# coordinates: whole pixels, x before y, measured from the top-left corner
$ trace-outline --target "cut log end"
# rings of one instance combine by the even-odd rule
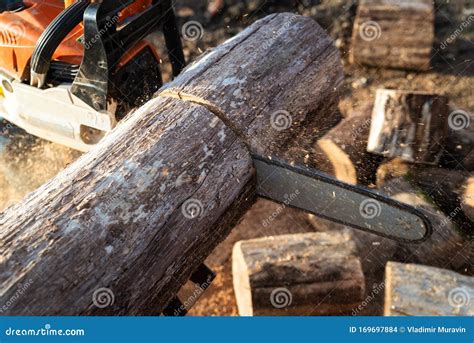
[[[376,98],[372,116],[372,120],[367,148],[369,152],[392,158],[400,158],[408,162],[427,164],[438,164],[442,152],[441,148],[448,136],[447,123],[449,112],[448,99],[442,96],[419,92],[411,92],[383,89],[379,89],[376,94]]]
[[[372,66],[401,69],[428,70],[430,66],[431,53],[434,40],[434,7],[432,1],[425,0],[388,1],[384,0],[360,0],[353,30],[352,43],[350,58],[351,63],[363,64]]]
[[[234,289],[240,314],[245,316],[254,315],[336,315],[347,314],[362,301],[365,291],[365,281],[360,261],[356,255],[356,248],[348,231],[327,233],[312,233],[277,236],[239,242],[233,248],[233,269]]]
[[[474,316],[474,304],[471,299],[474,292],[474,278],[462,275],[448,270],[419,265],[390,262],[386,266],[385,287],[385,300],[384,315],[389,316]]]

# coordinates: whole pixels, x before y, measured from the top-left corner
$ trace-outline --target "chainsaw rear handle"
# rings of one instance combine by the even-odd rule
[[[57,17],[50,24],[40,37],[35,47],[31,60],[31,71],[30,84],[35,87],[40,88],[44,86],[53,55],[57,48],[70,32],[78,25],[82,22],[84,13],[90,2],[89,0],[79,0],[67,8]]]

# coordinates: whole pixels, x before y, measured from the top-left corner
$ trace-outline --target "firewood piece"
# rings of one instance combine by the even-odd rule
[[[440,209],[445,213],[450,215],[453,220],[459,219],[459,223],[468,220],[474,222],[474,173],[465,172],[457,170],[452,170],[437,168],[428,168],[426,169],[415,170],[412,172],[414,180],[419,187],[432,198]]]
[[[274,14],[260,20],[189,67],[169,85],[178,91],[174,99],[160,94],[128,117],[97,148],[86,154],[19,204],[0,214],[0,305],[16,299],[2,314],[9,315],[155,315],[160,313],[214,248],[225,238],[236,223],[254,201],[254,171],[249,152],[268,151],[285,160],[287,151],[306,130],[305,124],[317,131],[318,123],[335,111],[338,94],[333,90],[340,85],[343,75],[338,52],[331,39],[313,19],[290,14]],[[293,120],[286,130],[271,123],[276,109],[288,111]],[[18,288],[33,279],[28,291],[17,297]],[[179,98],[179,90],[187,90],[188,97]],[[196,98],[200,104],[192,102],[189,98]]]
[[[352,43],[350,58],[351,63],[365,64],[372,66],[403,69],[422,70],[428,70],[430,66],[431,53],[434,40],[434,8],[432,0],[401,0],[397,1],[383,0],[360,0],[353,30]]]
[[[420,265],[389,262],[386,267],[385,298],[384,315],[390,316],[474,316],[474,277],[465,276],[448,270]]]
[[[365,112],[345,119],[320,139],[318,140],[313,153],[311,163],[315,165],[318,169],[336,177],[339,180],[352,184],[369,184],[374,181],[374,177],[378,164],[379,157],[370,153],[366,150],[370,128],[371,116],[371,110]]]
[[[373,112],[367,151],[392,158],[399,157],[409,162],[433,164],[438,164],[442,151],[441,147],[447,136],[447,118],[449,114],[448,101],[446,97],[432,94],[417,92],[410,92],[397,90],[379,89],[376,94],[376,98]]]
[[[356,304],[363,300],[365,289],[365,281],[360,262],[356,255],[356,247],[348,231],[328,233],[311,233],[276,236],[238,242],[233,248],[233,281],[239,312],[241,316],[264,315],[335,315],[349,313]]]
[[[376,178],[376,184],[379,185],[383,184],[394,178],[402,178],[407,176],[413,168],[410,164],[400,158],[396,158],[385,162],[380,165],[377,171]]]
[[[382,271],[388,261],[393,259],[398,247],[398,243],[396,241],[356,229],[351,228],[319,217],[308,213],[307,218],[308,223],[313,227],[316,232],[326,232],[329,234],[343,230],[350,231],[357,249],[357,255],[361,262],[365,276],[376,276]]]
[[[415,207],[424,213],[433,225],[433,235],[425,241],[418,244],[400,243],[400,249],[399,254],[408,262],[418,263],[433,266],[446,268],[450,267],[454,270],[458,270],[464,267],[470,253],[468,246],[468,242],[465,242],[456,225],[452,222],[450,217],[443,213],[433,205],[430,197],[401,177],[390,180],[382,185],[378,185],[381,190],[396,200]]]

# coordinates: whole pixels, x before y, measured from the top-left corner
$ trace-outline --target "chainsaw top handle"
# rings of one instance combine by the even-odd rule
[[[105,109],[107,86],[94,90],[100,82],[107,84],[110,77],[111,70],[129,49],[156,29],[161,26],[164,36],[174,75],[178,75],[185,65],[185,61],[181,41],[171,0],[153,0],[149,7],[127,20],[119,23],[119,13],[137,1],[135,0],[105,0],[97,3],[86,0],[78,0],[70,6],[66,7],[62,13],[54,19],[41,36],[34,50],[31,61],[31,85],[40,88],[44,87],[54,52],[70,32],[82,21],[84,22],[84,57],[78,73],[80,81],[76,78],[75,84],[72,88],[74,94],[99,111]]]

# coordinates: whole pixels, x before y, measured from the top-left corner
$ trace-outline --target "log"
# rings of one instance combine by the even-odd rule
[[[438,164],[442,152],[442,148],[447,136],[447,116],[449,115],[448,98],[441,96],[427,93],[402,91],[398,90],[379,89],[376,94],[376,98],[373,112],[367,151],[392,158],[399,157],[409,162],[432,164]]]
[[[353,30],[350,62],[372,66],[388,68],[422,70],[428,70],[430,66],[431,53],[434,40],[434,8],[432,0],[402,0],[398,1],[384,0],[360,0]]]
[[[474,296],[474,277],[465,276],[448,270],[437,268],[413,264],[405,264],[393,262],[389,262],[386,267],[385,286],[385,301],[384,312],[385,316],[474,316],[474,303],[472,299]]]
[[[308,223],[312,226],[314,231],[319,232],[325,232],[329,234],[342,231],[347,231],[351,233],[354,242],[356,246],[357,255],[360,259],[365,276],[377,279],[381,273],[382,274],[386,264],[390,260],[392,260],[397,250],[398,246],[396,241],[360,230],[351,228],[319,217],[308,213],[307,217]]]
[[[461,225],[467,221],[471,221],[471,227],[474,222],[474,173],[472,173],[456,170],[452,170],[437,168],[428,168],[413,171],[413,178],[415,182],[425,193],[429,194],[439,208],[445,213],[452,214],[452,219]]]
[[[399,252],[397,253],[403,261],[423,264],[431,266],[461,270],[469,264],[472,254],[469,240],[465,240],[458,227],[454,224],[449,216],[441,212],[433,203],[429,196],[411,184],[403,178],[394,178],[381,185],[378,185],[379,189],[396,200],[415,207],[424,213],[429,219],[433,226],[433,235],[425,241],[419,244],[399,243]]]
[[[276,236],[280,235],[311,232],[314,231],[312,227],[307,221],[308,214],[300,210],[289,207],[284,204],[279,204],[269,200],[259,198],[245,214],[242,218],[238,225],[235,226],[232,231],[227,237],[212,253],[205,261],[211,268],[215,268],[231,262],[232,249],[235,243],[239,241],[265,237],[268,236]],[[288,196],[292,197],[291,192]]]
[[[389,160],[381,164],[377,170],[376,177],[376,184],[381,185],[395,178],[407,178],[411,170],[413,170],[412,165],[405,161],[400,158],[394,158],[396,159]]]
[[[316,165],[318,169],[339,179],[350,184],[363,184],[367,185],[374,182],[374,176],[377,169],[379,157],[368,152],[366,150],[371,123],[371,110],[366,111],[366,112],[346,118],[323,137],[318,140],[312,155],[312,164]]]
[[[4,311],[9,315],[153,315],[161,313],[193,272],[232,228],[254,201],[254,171],[249,153],[266,152],[285,158],[287,149],[295,144],[293,139],[306,132],[305,123],[317,132],[318,123],[334,112],[339,87],[343,76],[339,55],[332,41],[318,24],[309,18],[288,14],[274,14],[260,20],[192,65],[160,94],[124,120],[101,144],[75,162],[53,179],[19,203],[0,215],[0,303],[6,303],[27,280],[34,280],[27,292]],[[291,124],[284,130],[279,120],[274,122],[276,110],[285,111],[291,116]]]
[[[356,255],[356,248],[348,231],[330,233],[311,233],[276,236],[237,242],[234,247],[232,259],[233,265],[233,281],[240,316],[280,315],[340,315],[348,313],[363,300],[365,289],[365,281],[360,262]]]

